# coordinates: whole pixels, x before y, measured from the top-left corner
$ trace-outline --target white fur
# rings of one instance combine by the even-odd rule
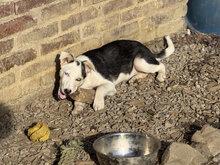
[[[78,87],[79,82],[76,81],[77,78],[81,77],[80,70],[82,69],[75,64],[77,63],[71,63],[69,64],[68,64],[61,66],[60,77],[62,77],[62,79],[60,79],[60,88],[63,93],[64,93],[64,89],[70,89],[72,92],[71,93],[75,92],[77,89],[77,85]],[[68,77],[65,73],[68,73],[69,75]],[[72,69],[73,68],[75,69]]]
[[[171,36],[165,36],[167,44],[168,44],[168,46],[165,50],[165,56],[161,58],[155,58],[159,61],[162,59],[169,57],[175,50],[174,44],[173,43],[170,37]]]
[[[132,78],[141,78],[145,77],[147,73],[153,73],[158,72],[157,79],[162,82],[166,79],[165,71],[165,67],[163,63],[159,63],[159,65],[155,65],[147,63],[143,58],[137,57],[134,60],[134,65],[131,74],[120,73],[117,79],[112,82],[104,78],[95,68],[87,70],[87,74],[86,78],[81,81],[76,81],[76,79],[81,77],[81,66],[78,66],[76,61],[86,62],[87,64],[91,64],[91,66],[94,66],[87,56],[81,55],[75,58],[74,62],[68,63],[69,60],[73,60],[73,58],[70,54],[66,52],[62,52],[60,58],[61,63],[60,80],[60,85],[59,94],[60,92],[64,93],[64,89],[68,89],[71,90],[71,94],[75,92],[78,88],[91,89],[96,89],[96,91],[93,106],[94,110],[99,110],[104,108],[104,99],[106,95],[114,95],[116,91],[115,85],[123,81],[126,81]],[[163,58],[170,56],[174,51],[174,46],[169,36],[165,36],[169,47],[165,50],[165,57]],[[75,106],[74,113],[77,113],[83,109],[84,104],[76,101]]]
[[[153,73],[158,72],[158,74],[157,79],[161,82],[163,82],[164,81],[166,77],[165,72],[165,68],[164,64],[160,63],[159,65],[155,65],[147,63],[144,59],[140,58],[135,58],[134,62],[134,66],[137,71],[140,72],[149,73]]]
[[[137,74],[137,72],[135,68],[134,67],[132,71],[130,74],[126,74],[122,73],[118,75],[120,76],[116,79],[118,80],[113,81],[113,82],[115,85],[123,81],[126,81],[130,79]]]
[[[77,82],[76,79],[81,76],[81,66],[77,66],[76,62],[72,62],[72,63],[65,64],[61,66],[60,77],[61,77],[60,82],[60,86],[59,93],[61,90],[63,94],[65,89],[70,89],[72,92],[70,94],[74,93],[78,88],[91,89],[96,88],[96,92],[94,101],[93,106],[95,110],[99,110],[104,108],[104,97],[107,95],[112,95],[116,92],[115,85],[110,81],[101,76],[96,70],[91,70],[88,74],[87,72],[87,77],[81,82]],[[86,57],[82,55],[78,56],[75,60],[83,61],[87,61],[91,63],[91,61]],[[79,102],[76,102],[75,107],[75,111],[79,111],[79,109],[82,109],[82,105],[79,106]],[[60,59],[66,58],[66,54],[63,54],[63,57],[60,57]],[[69,73],[69,76],[65,75],[65,73]]]
[[[112,82],[108,80],[101,76],[102,75],[95,70],[91,70],[91,72],[87,73],[87,77],[80,83],[74,80],[77,78],[81,76],[81,67],[77,66],[75,62],[67,64],[61,67],[60,78],[61,76],[60,89],[64,94],[64,89],[69,88],[67,89],[71,89],[71,93],[75,92],[78,88],[91,89],[92,89],[96,88],[96,92],[93,107],[95,110],[99,110],[104,108],[104,97],[107,95],[114,95],[116,91],[115,86],[117,84],[123,81],[126,81],[132,78],[133,76],[138,75],[142,77],[143,77],[143,72],[146,73],[153,73],[158,72],[158,80],[160,81],[164,81],[165,77],[165,68],[163,64],[157,65],[148,64],[144,59],[139,58],[135,58],[134,62],[134,66],[132,72],[128,74],[121,73],[117,79],[118,80],[116,80]],[[75,113],[82,110],[83,109],[83,105],[78,102],[76,102],[75,107],[74,113]],[[78,57],[75,59],[81,61],[87,60],[91,62],[88,58],[82,55]],[[70,77],[66,76],[63,72],[67,72],[70,76]]]

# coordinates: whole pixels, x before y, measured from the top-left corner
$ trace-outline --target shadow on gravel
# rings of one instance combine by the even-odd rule
[[[53,94],[54,100],[55,98],[58,102],[59,99],[58,96],[59,82],[59,78],[60,80],[59,74],[60,68],[61,68],[59,59],[60,55],[58,53],[55,59],[56,67],[56,71],[54,77],[55,75],[55,80],[54,85]]]
[[[219,129],[220,129],[220,119],[219,117],[219,122],[210,122],[209,124],[213,127]]]
[[[206,120],[200,121],[198,121],[198,120],[193,123],[187,123],[183,126],[185,129],[184,138],[183,136],[184,143],[186,143],[190,145],[191,145],[192,141],[191,143],[191,139],[195,132],[201,130],[202,128],[205,124],[209,124],[211,126],[215,128],[220,129],[220,119],[219,122],[208,122],[207,119]]]
[[[15,125],[15,118],[13,113],[7,106],[2,103],[0,103],[0,141],[8,137],[14,129]]]
[[[82,140],[83,144],[83,147],[86,152],[90,155],[90,159],[96,163],[98,165],[99,165],[99,164],[96,154],[95,150],[93,149],[93,145],[94,141],[100,137],[111,133],[116,133],[114,132],[111,132],[107,133],[101,133],[87,137]]]
[[[33,127],[38,123],[36,122],[33,123],[24,130],[24,133],[29,139],[28,134],[28,129]]]
[[[59,146],[55,143],[53,146],[57,152],[55,162],[54,160],[53,165],[58,165],[61,155],[61,153],[60,146]]]
[[[158,161],[160,165],[162,161],[162,156],[165,151],[167,148],[171,143],[165,141],[161,141],[161,147],[158,152]]]
[[[187,126],[186,126],[185,130],[186,129],[184,136],[184,138],[189,145],[191,144],[191,139],[193,135],[196,131],[201,130],[201,129],[204,124],[192,123],[194,124],[191,124]]]

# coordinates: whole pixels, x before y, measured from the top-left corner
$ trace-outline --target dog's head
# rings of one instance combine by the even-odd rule
[[[60,55],[60,64],[61,68],[60,73],[60,84],[59,88],[58,95],[60,99],[64,99],[69,95],[75,92],[84,82],[87,75],[93,68],[92,64],[88,61],[82,61],[75,59],[74,59],[72,55],[66,52],[62,52]]]

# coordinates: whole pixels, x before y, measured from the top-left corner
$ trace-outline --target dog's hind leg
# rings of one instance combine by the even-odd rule
[[[166,76],[165,71],[165,67],[163,63],[159,62],[155,59],[154,64],[149,64],[145,59],[138,57],[136,57],[134,61],[134,65],[135,69],[139,72],[146,73],[154,73],[158,72],[158,74],[157,79],[161,82],[163,82],[165,80]]]
[[[113,83],[109,82],[110,83],[107,83],[97,87],[94,101],[93,106],[93,107],[95,111],[100,110],[104,108],[104,97],[107,95],[114,95],[116,91],[115,86]]]
[[[146,76],[147,78],[147,74],[146,73],[142,73],[138,72],[139,73],[135,73],[137,74],[131,78],[128,82],[130,83],[128,84],[133,84],[136,80],[145,78]]]

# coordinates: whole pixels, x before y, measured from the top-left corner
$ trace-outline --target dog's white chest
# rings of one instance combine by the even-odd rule
[[[85,81],[81,87],[87,89],[92,89],[96,87],[106,83],[108,80],[107,80],[100,75],[99,73],[93,71],[89,74],[88,74],[85,80]]]

